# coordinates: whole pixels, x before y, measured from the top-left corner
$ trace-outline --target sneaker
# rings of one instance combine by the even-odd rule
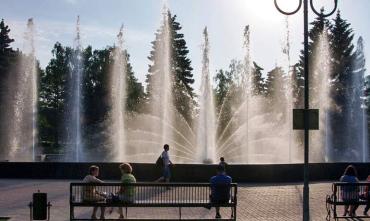
[[[217,219],[221,219],[222,218],[220,214],[221,213],[216,213],[215,219],[216,218]]]

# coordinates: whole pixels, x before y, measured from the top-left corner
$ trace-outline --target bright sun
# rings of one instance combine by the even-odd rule
[[[263,20],[269,21],[273,21],[277,19],[280,14],[275,7],[274,2],[274,0],[242,0],[245,7],[247,7],[248,11],[254,15],[255,16]],[[293,11],[297,8],[299,4],[299,0],[277,0],[277,2],[280,8],[285,11]]]

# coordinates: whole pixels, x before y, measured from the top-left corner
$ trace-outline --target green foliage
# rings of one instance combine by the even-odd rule
[[[70,69],[69,68],[69,64],[72,54],[72,49],[67,47],[63,47],[58,41],[54,46],[52,53],[53,56],[46,68],[45,71],[40,73],[39,100],[39,136],[40,142],[55,147],[59,147],[62,136],[64,123],[65,112],[67,100],[68,87],[67,83],[69,76]]]
[[[172,16],[169,10],[166,15],[169,21],[171,42],[170,48],[171,60],[171,70],[173,81],[172,89],[174,101],[174,105],[179,114],[181,114],[188,123],[191,124],[194,116],[194,108],[196,104],[194,99],[195,95],[193,91],[192,85],[194,82],[192,71],[191,62],[188,56],[189,51],[187,48],[183,33],[180,33],[182,27],[176,20],[176,15]],[[165,33],[164,26],[163,24],[157,32],[155,40],[152,43],[152,50],[148,59],[152,62],[150,63],[146,81],[147,83],[147,99],[153,98],[152,94],[159,94],[156,87],[153,82],[154,77],[164,71],[164,66],[159,59],[156,59],[156,56],[165,54],[164,47],[164,43],[162,40]],[[156,102],[148,100],[150,102]]]
[[[266,94],[265,81],[262,72],[264,69],[261,67],[255,62],[253,62],[252,75],[252,80],[251,78],[252,84],[252,92],[251,90],[252,95],[256,96],[261,96]]]

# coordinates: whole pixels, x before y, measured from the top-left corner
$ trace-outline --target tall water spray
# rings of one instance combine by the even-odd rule
[[[119,32],[117,36],[117,44],[113,51],[113,64],[110,82],[111,88],[111,108],[112,106],[111,120],[110,118],[112,124],[111,129],[111,135],[113,147],[114,151],[112,152],[113,160],[118,161],[125,161],[126,149],[125,122],[126,89],[127,63],[126,51],[124,50],[123,25],[122,25]]]
[[[11,91],[15,93],[14,96],[7,97],[12,113],[11,119],[7,119],[9,127],[7,133],[8,137],[9,151],[8,155],[9,159],[17,161],[22,160],[22,161],[35,160],[36,151],[37,135],[36,116],[37,118],[37,88],[38,74],[36,66],[36,62],[34,40],[35,30],[33,20],[31,17],[27,23],[27,30],[24,36],[24,45],[23,49],[24,53],[19,58],[19,64],[15,69],[15,73],[12,83],[13,88]]]
[[[67,112],[69,115],[67,119],[67,142],[70,147],[69,160],[73,160],[77,162],[81,161],[82,157],[82,153],[83,145],[81,135],[81,125],[82,121],[81,116],[81,83],[83,71],[83,58],[81,42],[80,29],[80,18],[78,15],[76,25],[76,36],[74,40],[74,48],[72,58],[70,62],[70,77],[69,88],[70,92],[69,103],[69,109]]]
[[[202,47],[203,52],[202,57],[202,76],[200,93],[199,102],[199,118],[198,122],[197,145],[197,157],[199,161],[206,162],[214,162],[216,159],[216,139],[215,108],[213,98],[213,90],[211,84],[210,78],[209,63],[209,43],[207,27],[206,27],[203,32],[204,41]]]
[[[322,162],[323,160],[327,161],[330,157],[331,145],[331,136],[329,131],[330,119],[328,116],[328,112],[331,107],[330,93],[330,78],[331,70],[330,59],[331,55],[327,28],[325,28],[322,32],[319,37],[318,43],[314,49],[313,60],[313,64],[312,71],[310,76],[313,87],[311,87],[310,106],[314,108],[318,108],[320,111],[319,120],[320,130],[313,132],[311,137],[312,141],[311,150],[310,149],[312,162]]]
[[[367,125],[368,120],[367,116],[368,104],[365,99],[367,99],[365,89],[366,91],[365,80],[365,72],[366,60],[364,54],[364,49],[363,38],[359,37],[357,42],[356,49],[353,62],[352,84],[353,85],[351,93],[352,97],[350,104],[351,112],[350,117],[352,115],[351,124],[354,128],[351,128],[353,135],[354,139],[352,146],[358,147],[355,150],[360,157],[361,158],[356,159],[357,161],[368,162],[369,157],[368,142],[368,134]]]
[[[157,39],[155,46],[157,49],[154,55],[155,63],[157,66],[153,68],[158,69],[152,77],[151,82],[153,86],[152,95],[151,93],[152,98],[151,109],[152,115],[159,117],[159,125],[151,125],[153,126],[152,130],[156,132],[160,131],[160,144],[168,143],[167,142],[172,139],[172,129],[167,125],[172,125],[173,119],[173,110],[172,85],[173,79],[171,65],[171,51],[172,47],[171,30],[169,18],[168,10],[166,6],[164,6],[163,11],[163,17],[161,31]]]
[[[27,30],[26,38],[30,47],[30,52],[28,56],[28,64],[25,71],[29,72],[29,81],[31,85],[31,89],[30,94],[31,98],[30,103],[31,101],[31,105],[32,114],[31,112],[32,128],[31,132],[32,134],[32,160],[35,161],[36,155],[37,133],[37,116],[38,112],[37,108],[38,104],[38,76],[36,64],[35,45],[34,43],[35,29],[32,17],[28,21],[27,26],[28,32]]]
[[[244,40],[243,45],[245,50],[244,63],[244,71],[242,77],[243,98],[244,104],[244,119],[245,125],[243,133],[244,137],[245,138],[243,143],[245,144],[245,145],[242,150],[242,155],[247,164],[248,163],[249,153],[249,141],[250,137],[249,130],[249,119],[250,109],[249,111],[252,87],[251,72],[251,64],[250,43],[250,30],[249,25],[247,25],[244,30],[244,35],[243,33]]]
[[[287,110],[288,122],[286,130],[288,130],[288,144],[289,148],[288,153],[288,162],[292,164],[292,153],[293,133],[292,129],[293,121],[293,116],[292,112],[293,108],[293,101],[294,103],[293,96],[294,98],[293,89],[293,72],[292,74],[290,63],[291,65],[290,46],[290,33],[289,20],[289,16],[286,16],[285,21],[285,27],[286,31],[285,42],[283,49],[283,53],[285,56],[287,79],[286,89],[287,95],[286,93],[288,103],[287,104]]]

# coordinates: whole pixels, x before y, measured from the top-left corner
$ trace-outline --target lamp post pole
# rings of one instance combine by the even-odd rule
[[[274,0],[275,8],[281,13],[285,15],[292,15],[297,13],[300,9],[303,3],[304,40],[304,94],[304,175],[303,198],[303,221],[310,221],[309,204],[309,64],[308,41],[308,1],[310,1],[310,6],[312,10],[317,16],[321,16],[326,17],[331,16],[335,12],[337,8],[337,4],[338,0],[334,0],[334,9],[330,13],[326,14],[319,13],[315,8],[313,4],[313,0],[299,0],[299,4],[297,8],[293,11],[287,12],[281,9],[278,5],[277,0]]]

